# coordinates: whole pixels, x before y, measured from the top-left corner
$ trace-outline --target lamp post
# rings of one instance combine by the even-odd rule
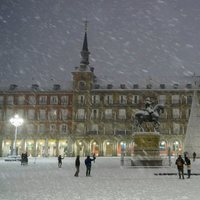
[[[22,125],[23,121],[22,117],[21,119],[17,114],[12,118],[11,117],[10,122],[14,127],[15,125],[15,136],[13,146],[13,151],[12,155],[16,156],[16,145],[17,133],[18,127]]]
[[[123,142],[119,143],[121,144],[121,164],[123,167],[124,163],[125,149],[125,143]]]

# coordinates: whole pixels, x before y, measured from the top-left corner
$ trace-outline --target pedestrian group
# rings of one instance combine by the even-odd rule
[[[86,172],[86,176],[91,176],[91,172],[92,160],[94,163],[96,158],[95,154],[93,154],[93,158],[89,158],[91,157],[88,155],[85,160]],[[78,154],[75,160],[75,166],[76,170],[74,176],[77,177],[79,176],[80,166],[80,157]],[[62,166],[62,159],[64,159],[60,154],[58,157],[58,167],[61,168]]]
[[[179,157],[177,158],[175,163],[177,166],[179,178],[180,180],[181,178],[184,179],[184,165],[186,165],[187,169],[187,178],[189,179],[191,175],[191,162],[189,156],[187,152],[185,152],[184,155],[184,160],[181,155],[177,156]],[[196,158],[196,154],[194,151],[193,156],[193,162],[194,162]]]

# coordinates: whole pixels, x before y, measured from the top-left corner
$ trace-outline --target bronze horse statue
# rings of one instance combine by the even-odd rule
[[[134,124],[137,129],[143,130],[142,125],[143,122],[152,122],[154,126],[155,130],[157,130],[160,124],[159,119],[161,113],[164,113],[164,105],[160,104],[156,104],[158,105],[154,105],[156,106],[152,108],[152,112],[150,112],[146,110],[141,110],[135,113]]]

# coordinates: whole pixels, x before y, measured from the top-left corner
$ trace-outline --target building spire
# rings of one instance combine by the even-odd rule
[[[80,66],[81,70],[86,70],[87,66],[88,64],[89,66],[89,55],[90,53],[88,49],[87,34],[87,30],[88,26],[87,28],[88,21],[86,19],[85,24],[85,33],[84,38],[83,45],[81,53],[81,59]]]

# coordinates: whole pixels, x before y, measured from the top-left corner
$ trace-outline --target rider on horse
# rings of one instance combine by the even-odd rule
[[[151,118],[152,118],[152,115],[154,111],[152,104],[152,103],[149,97],[147,97],[145,101],[145,109],[148,113]]]

